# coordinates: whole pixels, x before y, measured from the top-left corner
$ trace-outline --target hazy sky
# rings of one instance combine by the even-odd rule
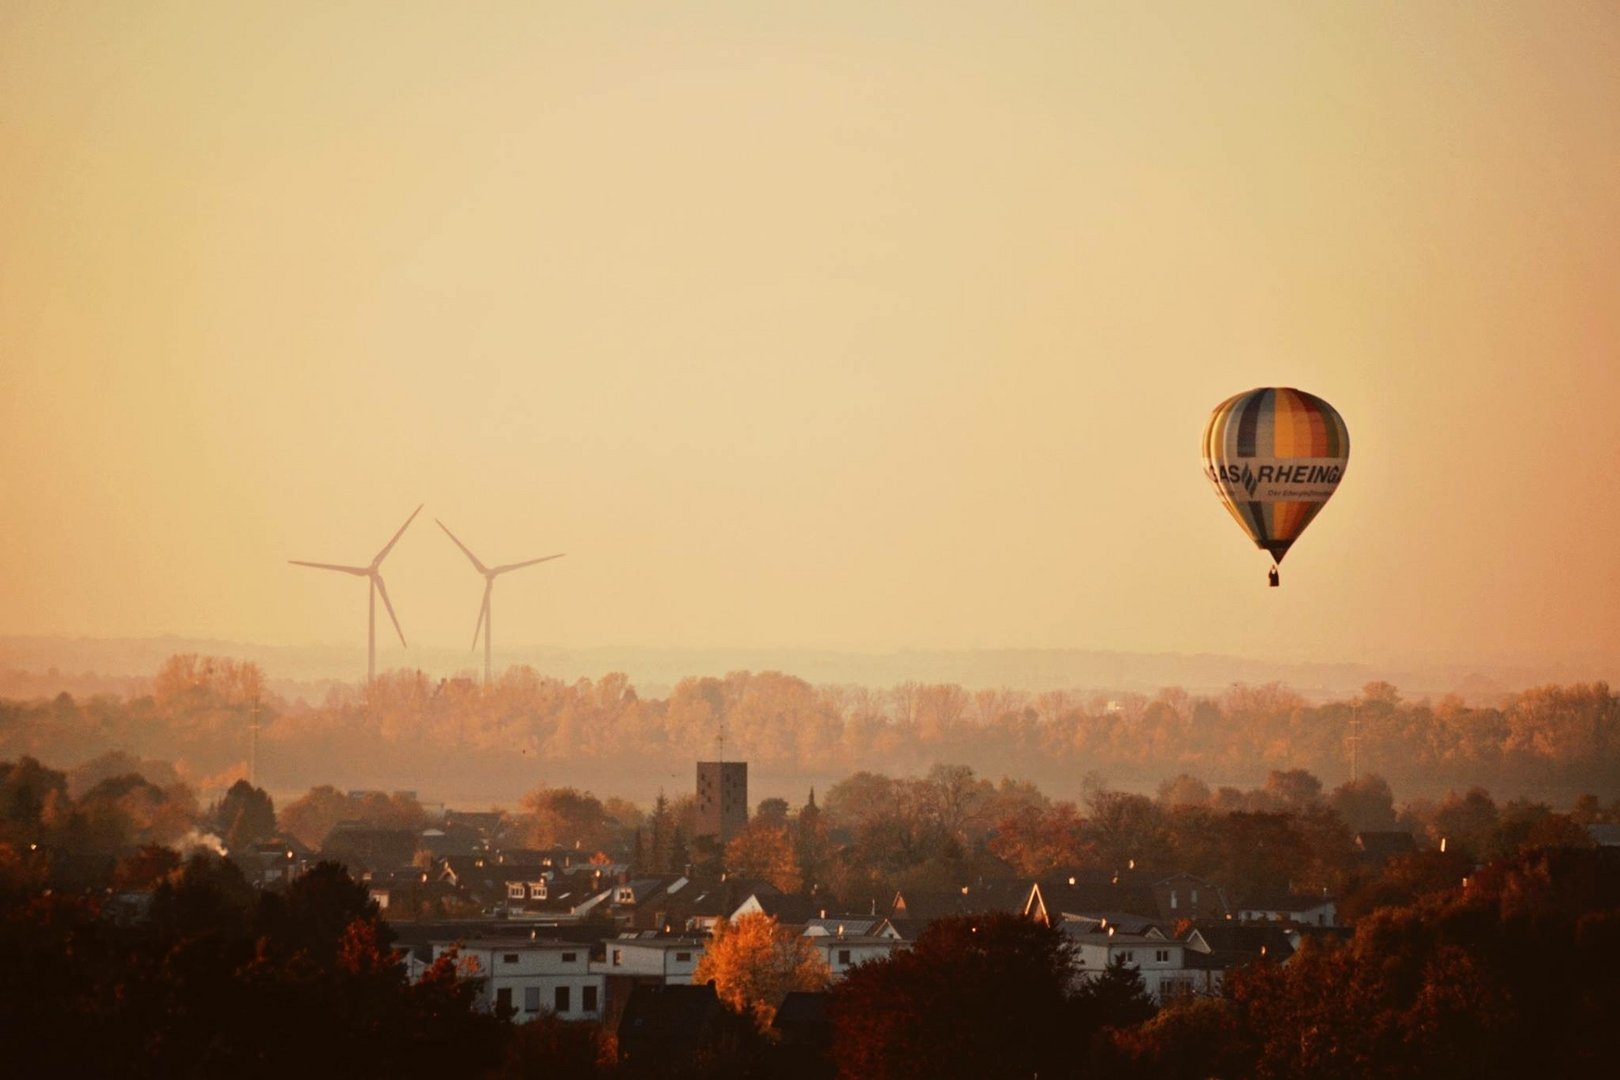
[[[428,506],[384,568],[408,636],[435,646],[469,642],[483,584],[431,520],[443,519],[488,563],[567,551],[567,558],[504,578],[496,590],[496,645],[1116,648],[1355,660],[1412,650],[1432,655],[1620,653],[1620,9],[1611,3],[483,3],[7,3],[0,27],[0,634],[209,635],[274,643],[364,641],[365,582],[286,565],[287,558],[364,564],[420,501]],[[1279,591],[1200,473],[1199,434],[1214,404],[1255,385],[1296,385],[1335,404],[1353,435],[1346,481],[1285,562]],[[411,662],[381,634],[379,664]]]

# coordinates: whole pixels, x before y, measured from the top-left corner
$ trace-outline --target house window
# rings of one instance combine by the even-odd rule
[[[512,953],[508,953],[502,955],[502,962],[506,964],[517,964],[519,961],[519,954]]]
[[[582,991],[582,1011],[589,1013],[595,1013],[598,1009],[598,988],[594,986],[585,986]]]
[[[613,966],[620,966],[622,963],[622,950],[617,948],[612,950],[612,955],[611,962]]]
[[[1176,910],[1178,907],[1178,895],[1176,890],[1172,889],[1169,894],[1169,906],[1171,910]]]
[[[1126,950],[1118,953],[1118,957],[1125,963],[1130,963],[1134,962],[1134,950]]]
[[[554,1010],[559,1013],[569,1012],[571,1008],[570,997],[571,988],[567,986],[557,986],[554,992]]]
[[[510,987],[502,987],[497,990],[496,995],[496,1006],[498,1011],[506,1012],[511,1010],[512,1004],[512,992]]]
[[[524,1008],[526,1012],[533,1013],[538,1012],[540,1008],[540,988],[537,986],[524,987]]]
[[[1155,961],[1159,963],[1168,963],[1170,960],[1170,951],[1166,949],[1155,951]]]
[[[1192,905],[1196,907],[1198,903],[1198,892],[1196,888],[1191,890],[1190,899]]]
[[[681,963],[691,962],[691,952],[677,952],[675,955],[676,962]]]
[[[838,951],[838,963],[842,966],[849,966],[851,959],[851,951],[847,949],[842,949]]]
[[[1160,998],[1164,1001],[1168,1001],[1178,998],[1190,997],[1194,989],[1194,981],[1190,978],[1167,978],[1160,981]]]
[[[575,963],[577,958],[577,953],[569,952],[565,952],[561,954],[561,961],[564,963]]]
[[[508,893],[509,899],[513,899],[520,900],[525,898],[525,886],[521,883],[513,883],[508,885]]]

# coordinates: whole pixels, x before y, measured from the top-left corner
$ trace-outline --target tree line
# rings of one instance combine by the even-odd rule
[[[1052,789],[1090,772],[1136,787],[1173,772],[1189,772],[1223,783],[1253,783],[1271,770],[1301,768],[1326,777],[1376,772],[1405,790],[1429,794],[1478,784],[1497,791],[1575,793],[1609,787],[1620,773],[1620,702],[1605,683],[1535,687],[1483,707],[1454,696],[1407,702],[1390,683],[1370,683],[1354,699],[1314,704],[1283,685],[1236,686],[1213,696],[1168,687],[1154,695],[971,690],[952,684],[907,683],[887,689],[820,685],[775,671],[683,679],[666,698],[642,698],[623,673],[569,682],[512,666],[487,688],[471,678],[434,679],[417,670],[387,672],[368,687],[335,687],[320,702],[276,698],[253,663],[186,654],[171,657],[154,677],[149,695],[0,701],[0,755],[63,761],[114,749],[174,762],[194,788],[222,790],[244,769],[255,724],[261,755],[289,787],[335,760],[355,763],[351,786],[366,786],[365,775],[427,775],[450,783],[473,778],[485,789],[524,791],[536,771],[589,770],[658,775],[667,762],[712,758],[723,728],[727,755],[778,774],[832,777],[864,767],[915,773],[938,761],[970,761],[987,774],[1025,776]]]

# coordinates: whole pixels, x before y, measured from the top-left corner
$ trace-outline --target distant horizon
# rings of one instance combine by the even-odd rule
[[[543,644],[496,648],[495,672],[522,665],[565,680],[623,672],[641,692],[665,693],[682,678],[718,677],[735,670],[777,670],[815,684],[887,688],[906,682],[953,682],[968,688],[1146,693],[1173,686],[1204,694],[1217,693],[1235,684],[1283,683],[1317,701],[1356,694],[1365,683],[1386,680],[1411,697],[1452,694],[1484,700],[1549,683],[1614,682],[1620,675],[1620,662],[1594,654],[1569,658],[1411,657],[1387,662],[1253,657],[1226,653],[1070,648],[992,648],[867,650],[774,646],[677,646],[601,645],[577,647]],[[0,635],[0,668],[41,675],[53,667],[63,676],[150,677],[164,658],[179,653],[226,656],[258,662],[272,683],[364,685],[364,645],[273,643],[166,634],[147,637]],[[380,657],[379,673],[421,670],[437,677],[481,676],[482,654],[434,646],[421,646]]]

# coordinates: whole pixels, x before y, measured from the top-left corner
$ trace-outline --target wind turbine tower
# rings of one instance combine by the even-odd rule
[[[562,553],[494,567],[486,567],[440,520],[434,519],[445,533],[468,558],[474,567],[486,579],[482,605],[471,646],[475,649],[481,632],[485,643],[484,685],[489,686],[492,678],[491,598],[495,578],[503,573],[562,557]]]
[[[353,566],[317,563],[298,560],[289,560],[291,564],[330,570],[368,578],[370,582],[370,596],[368,620],[368,658],[367,681],[368,685],[375,679],[375,605],[379,592],[403,647],[407,643],[388,596],[385,583],[380,572],[381,564],[422,508],[420,504],[394,535],[367,566]]]

